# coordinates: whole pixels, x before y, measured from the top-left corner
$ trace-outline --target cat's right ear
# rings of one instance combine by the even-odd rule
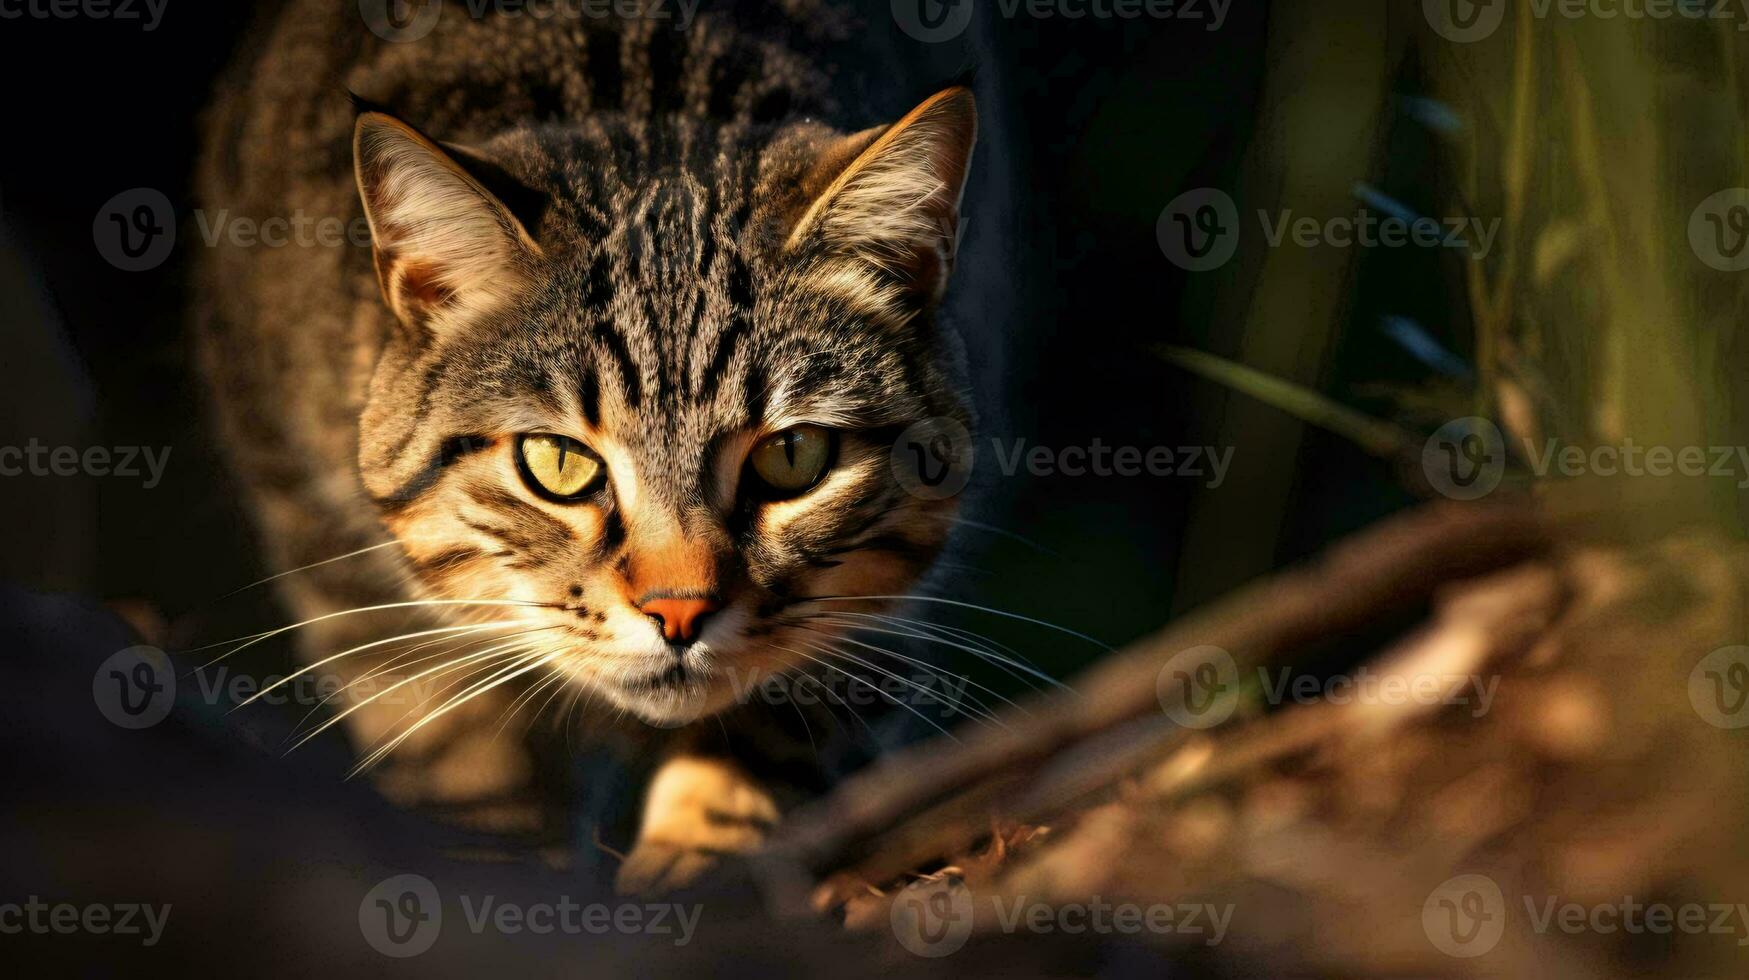
[[[385,301],[401,322],[424,333],[438,331],[446,323],[461,322],[507,302],[527,280],[541,250],[509,208],[438,145],[407,124],[382,112],[360,114],[354,130],[355,177],[371,231],[376,272]]]

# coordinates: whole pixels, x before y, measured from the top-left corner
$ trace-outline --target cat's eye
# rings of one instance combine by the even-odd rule
[[[766,499],[784,499],[800,495],[817,484],[832,464],[836,446],[836,435],[830,430],[816,425],[802,424],[767,436],[754,446],[748,457],[747,465],[750,487],[757,495]]]
[[[519,467],[526,482],[538,493],[549,498],[564,501],[574,500],[596,489],[605,471],[605,466],[599,456],[578,441],[561,435],[543,433],[522,435],[518,441]]]

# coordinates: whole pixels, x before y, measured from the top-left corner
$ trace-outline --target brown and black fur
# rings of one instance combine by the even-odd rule
[[[620,880],[634,890],[685,882],[719,853],[755,847],[778,809],[755,760],[722,755],[719,733],[756,715],[697,678],[729,663],[776,674],[811,666],[795,645],[841,629],[820,623],[815,597],[904,594],[941,550],[954,504],[909,495],[888,470],[893,437],[928,417],[969,421],[955,342],[936,319],[974,125],[964,89],[943,91],[898,125],[849,134],[837,129],[828,69],[807,53],[851,26],[841,13],[799,2],[749,21],[704,12],[688,31],[662,21],[555,21],[448,10],[428,38],[394,45],[369,33],[351,3],[297,0],[273,19],[267,40],[210,112],[200,189],[203,207],[239,218],[308,216],[370,221],[374,247],[216,248],[203,285],[203,356],[225,442],[254,503],[270,562],[291,569],[395,539],[392,546],[282,579],[284,598],[302,620],[365,606],[436,598],[516,600],[541,622],[540,670],[472,699],[397,745],[375,771],[396,799],[439,807],[480,828],[541,834],[562,819],[560,771],[544,761],[559,729],[538,728],[521,743],[495,734],[526,685],[560,671],[577,696],[563,699],[597,733],[630,734],[658,759],[639,838]],[[770,505],[735,494],[739,461],[757,431],[793,421],[827,422],[841,434],[836,467],[816,498]],[[450,180],[477,193],[497,272],[464,283],[419,255],[431,240],[392,189]],[[514,435],[562,428],[600,442],[614,481],[586,504],[553,505],[515,480]],[[715,639],[683,678],[633,676],[650,656],[638,595],[694,584],[724,601]],[[302,630],[310,661],[404,629],[405,617],[339,615]],[[407,708],[366,708],[348,718],[355,744],[368,751],[407,731]],[[503,608],[424,609],[419,625],[488,621]],[[874,207],[908,190],[898,153],[940,187],[918,185],[915,209]],[[336,662],[345,678],[383,661]],[[731,714],[687,724],[689,709]],[[883,609],[885,600],[830,609]]]

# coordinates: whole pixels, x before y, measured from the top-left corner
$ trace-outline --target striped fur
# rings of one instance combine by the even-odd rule
[[[423,42],[383,44],[328,0],[299,0],[275,22],[264,52],[209,118],[202,203],[247,218],[301,213],[370,219],[375,249],[215,250],[203,351],[227,442],[276,562],[298,566],[395,536],[403,546],[319,572],[289,595],[302,613],[425,597],[538,602],[552,664],[595,702],[666,726],[731,703],[730,671],[796,669],[808,597],[905,593],[940,551],[953,503],[910,496],[894,480],[888,458],[893,437],[912,421],[943,416],[969,422],[954,341],[935,317],[973,135],[970,93],[948,89],[893,127],[848,135],[834,128],[823,67],[803,54],[843,18],[804,2],[732,24],[706,12],[688,32],[659,23],[446,16]],[[763,504],[738,491],[744,457],[759,436],[802,422],[839,431],[838,462],[819,487],[794,500]],[[608,491],[583,502],[557,505],[530,492],[516,470],[517,433],[558,432],[584,441],[607,462]],[[635,604],[654,592],[710,592],[725,604],[681,661]],[[396,113],[358,116],[339,96],[341,84]],[[310,654],[350,638],[320,632]]]

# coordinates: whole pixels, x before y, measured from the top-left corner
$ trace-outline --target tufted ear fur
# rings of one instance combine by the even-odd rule
[[[355,176],[372,236],[375,265],[382,293],[392,312],[406,325],[434,334],[506,302],[525,282],[541,250],[508,207],[447,152],[406,123],[374,110],[358,117],[354,135]]]
[[[859,276],[870,297],[917,307],[930,305],[939,298],[950,270],[959,226],[959,207],[976,135],[976,106],[969,88],[951,87],[932,96],[889,127],[851,135],[821,156],[820,168],[843,167],[808,204],[789,236],[785,248],[793,252],[813,245],[848,258],[863,268],[839,271],[839,276]]]

